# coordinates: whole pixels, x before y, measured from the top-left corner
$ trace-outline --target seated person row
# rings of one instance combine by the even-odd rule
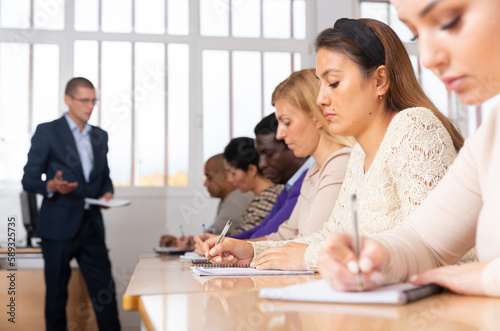
[[[364,23],[362,27],[339,21],[335,28],[323,31],[316,37],[316,74],[320,82],[320,88],[316,103],[323,108],[332,133],[355,137],[358,143],[353,149],[342,188],[330,218],[321,231],[296,239],[292,242],[278,241],[246,242],[228,238],[214,248],[216,240],[210,239],[202,246],[206,256],[212,256],[215,263],[248,263],[260,269],[318,270],[318,250],[329,233],[351,231],[351,210],[350,197],[355,192],[358,197],[358,213],[361,234],[371,235],[390,229],[401,222],[423,201],[444,175],[463,144],[463,138],[448,119],[442,115],[425,94],[415,77],[411,62],[404,46],[393,30],[385,24],[376,20],[362,19],[355,22]],[[287,112],[277,108],[276,114],[281,127],[287,124]],[[371,40],[368,45],[353,42],[366,39]]]
[[[286,113],[287,125],[278,127],[276,117],[274,120],[276,139],[283,139],[287,145],[297,157],[305,157],[310,155],[314,158],[314,162],[309,169],[302,184],[299,198],[288,220],[279,226],[275,233],[261,232],[264,236],[250,236],[254,240],[287,240],[311,234],[320,230],[330,215],[343,182],[348,161],[353,146],[355,142],[353,138],[332,135],[329,131],[327,122],[315,100],[319,89],[319,85],[315,77],[314,69],[305,69],[291,74],[288,78],[278,85],[273,94],[272,102],[278,112]],[[236,238],[248,239],[248,234],[253,231],[248,231],[232,236]],[[196,240],[200,245],[202,242],[202,236],[198,236]],[[265,220],[262,225],[268,225]]]
[[[281,224],[289,218],[296,203],[300,192],[303,180],[310,166],[314,162],[314,158],[296,157],[283,140],[276,140],[275,136],[277,125],[276,117],[273,113],[262,119],[254,128],[256,149],[259,156],[259,161],[258,165],[265,177],[277,184],[283,184],[284,188],[279,195],[271,211],[258,226],[234,235],[242,238],[259,237],[276,231]],[[218,210],[214,230],[216,234],[221,232],[228,218],[234,219],[237,224],[252,198],[245,200],[246,204],[242,206],[240,197],[253,196],[252,192],[242,193],[235,189],[232,183],[227,180],[228,175],[225,168],[223,154],[219,154],[208,160],[205,166],[205,186],[212,197],[218,197],[222,200]],[[160,245],[177,246],[182,249],[192,249],[192,236],[178,238],[168,235],[163,235],[160,241]],[[199,234],[200,238],[211,237],[211,233]],[[237,217],[231,215],[238,213]]]
[[[257,225],[270,213],[279,194],[283,188],[283,185],[274,183],[263,175],[262,170],[258,168],[259,157],[255,147],[255,143],[254,139],[246,137],[239,137],[231,140],[224,150],[225,167],[228,174],[228,180],[241,192],[253,192],[254,196],[241,218],[239,222],[234,222],[228,233],[233,234],[253,228]]]
[[[212,156],[208,159],[204,166],[204,173],[205,177],[204,186],[206,187],[210,197],[220,199],[217,209],[216,215],[212,224],[213,231],[217,233],[221,232],[227,221],[230,218],[236,222],[239,222],[244,213],[254,196],[251,191],[243,193],[235,189],[234,185],[229,181],[225,167],[223,153]],[[173,247],[177,246],[181,249],[185,249],[192,248],[194,242],[192,236],[178,237],[166,234],[161,236],[159,245],[166,247]]]
[[[233,219],[233,225],[230,229],[229,234],[236,233],[252,228],[259,224],[271,211],[275,203],[278,196],[283,189],[283,185],[274,183],[263,175],[262,171],[258,167],[259,158],[255,146],[254,138],[240,137],[231,140],[224,150],[223,157],[223,162],[228,182],[236,189],[242,193],[251,192],[254,196],[239,218]],[[162,237],[160,241],[160,245],[176,246],[182,249],[194,249],[193,236],[183,236],[178,238],[168,235]],[[217,224],[218,230],[221,231],[228,219],[222,219],[220,224]]]
[[[330,215],[342,185],[350,155],[355,142],[353,138],[330,134],[328,123],[323,115],[322,110],[315,101],[319,88],[315,75],[314,69],[306,69],[293,73],[277,86],[272,96],[272,103],[276,109],[276,114],[281,113],[285,124],[280,126],[276,119],[276,138],[284,140],[288,148],[292,150],[296,157],[305,157],[310,156],[314,158],[314,162],[310,167],[302,184],[301,192],[296,205],[289,219],[278,227],[277,231],[262,237],[253,237],[254,240],[287,240],[311,234],[320,230]]]
[[[405,223],[372,239],[366,239],[360,257],[364,286],[368,289],[387,283],[413,280],[416,285],[436,283],[462,294],[500,297],[500,245],[498,241],[500,230],[499,186],[500,180],[500,105],[497,105],[473,136],[468,139],[450,170],[435,189],[416,211],[409,216]],[[500,12],[500,2],[495,0],[459,2],[433,6],[436,2],[429,0],[417,1],[401,0],[397,9],[399,16],[419,38],[419,46],[424,65],[435,73],[447,86],[448,90],[454,90],[462,102],[469,105],[480,104],[500,94],[500,85],[491,78],[500,76],[500,39],[498,35],[500,20],[494,18],[496,13]],[[327,245],[320,268],[322,274],[334,289],[341,290],[354,290],[357,277],[347,270],[346,264],[356,260],[350,246],[351,236],[346,234],[335,234]],[[479,262],[458,266],[452,264],[476,244]],[[435,17],[445,17],[452,12],[458,15],[446,29],[439,28]],[[498,329],[498,323],[490,324],[491,329]]]

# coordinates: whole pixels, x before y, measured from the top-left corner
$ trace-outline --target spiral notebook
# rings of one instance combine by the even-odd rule
[[[260,296],[267,299],[315,302],[340,303],[355,303],[378,304],[396,304],[403,305],[442,292],[443,288],[437,285],[432,284],[421,286],[416,286],[409,283],[403,283],[390,285],[378,288],[370,291],[360,292],[341,292],[333,291],[323,279],[319,281],[309,282],[301,284],[278,288],[266,288],[260,290]]]
[[[249,276],[272,275],[303,275],[314,274],[314,271],[295,271],[273,270],[259,270],[245,266],[241,267],[220,266],[214,265],[209,266],[192,266],[191,269],[196,275],[205,276]]]

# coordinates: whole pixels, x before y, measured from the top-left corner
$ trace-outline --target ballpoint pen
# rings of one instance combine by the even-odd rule
[[[363,283],[362,274],[359,268],[359,258],[361,250],[361,240],[358,227],[357,210],[357,201],[356,194],[351,195],[351,212],[354,240],[354,248],[355,254],[357,261],[358,266],[357,279],[357,287],[358,291],[363,291]]]
[[[206,241],[206,232],[205,225],[203,222],[202,226],[203,230],[203,241]]]
[[[220,243],[224,238],[229,229],[232,224],[232,219],[229,218],[223,230],[220,235],[218,240],[217,241],[216,245],[214,247]],[[208,257],[209,262],[210,261],[210,257]]]

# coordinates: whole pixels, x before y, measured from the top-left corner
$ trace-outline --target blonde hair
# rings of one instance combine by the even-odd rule
[[[356,144],[356,140],[352,137],[331,134],[329,128],[329,123],[324,116],[322,108],[316,103],[317,96],[319,92],[319,83],[316,78],[315,69],[304,69],[293,73],[276,87],[272,95],[272,105],[274,106],[279,99],[284,99],[292,105],[304,113],[309,120],[312,116],[317,119],[321,126],[319,133],[325,136],[329,139],[345,146],[352,147]]]

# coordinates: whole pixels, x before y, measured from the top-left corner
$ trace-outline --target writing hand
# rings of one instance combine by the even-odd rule
[[[77,188],[78,184],[78,182],[69,182],[63,179],[62,175],[63,175],[62,171],[58,170],[55,175],[53,179],[47,181],[47,185],[48,189],[52,192],[57,192],[61,194],[67,194],[71,192]]]
[[[159,244],[160,247],[176,247],[177,245],[177,238],[171,235],[165,235],[161,236]]]
[[[205,253],[202,248],[203,243],[207,240],[209,239],[217,236],[218,238],[218,235],[213,234],[209,233],[206,233],[195,236],[194,239],[195,244],[194,249],[195,253],[201,256],[203,256],[206,254]],[[204,237],[205,239],[205,240],[203,239]]]
[[[177,238],[177,239],[176,243],[178,248],[181,250],[193,250],[194,248],[194,243],[193,236],[184,236]]]
[[[263,251],[254,261],[251,266],[257,269],[262,269],[297,270],[307,270],[305,263],[304,255],[308,245],[306,244],[290,242],[285,245],[286,246],[269,248]]]
[[[225,237],[220,244],[216,245],[219,237],[218,235],[205,241],[202,246],[205,257],[210,258],[213,264],[250,264],[253,258],[254,253],[253,246],[248,242],[236,239]]]
[[[385,250],[381,244],[374,240],[367,238],[362,238],[363,246],[360,256],[359,263],[356,259],[353,246],[353,237],[351,234],[339,233],[333,233],[325,243],[318,255],[319,261],[319,270],[322,276],[334,291],[357,291],[357,276],[358,268],[361,269],[363,280],[363,286],[364,290],[368,290],[384,284],[386,278],[379,272],[387,259]]]

